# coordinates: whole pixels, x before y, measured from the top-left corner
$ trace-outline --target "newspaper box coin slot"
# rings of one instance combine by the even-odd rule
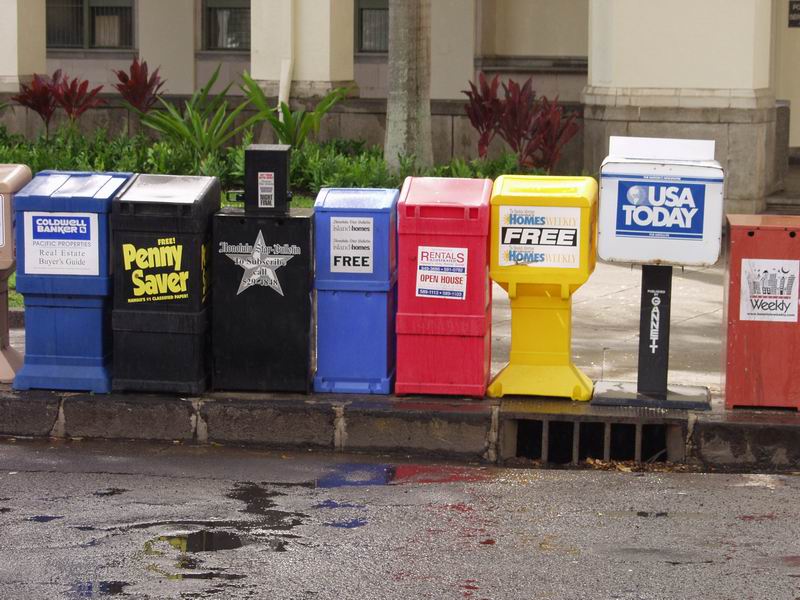
[[[672,266],[711,266],[719,259],[724,181],[722,167],[714,159],[714,141],[643,138],[611,137],[608,156],[601,166],[599,238],[598,254],[605,261],[642,264],[642,272],[637,383],[601,381],[596,384],[592,404],[704,410],[711,406],[708,388],[668,385]]]
[[[571,321],[572,295],[588,278],[594,270],[596,259],[596,227],[597,183],[589,177],[547,177],[502,175],[495,183],[492,194],[491,257],[491,278],[506,290],[510,298],[512,334],[509,362],[489,385],[489,396],[526,395],[563,397],[584,401],[591,399],[592,383],[571,361]]]

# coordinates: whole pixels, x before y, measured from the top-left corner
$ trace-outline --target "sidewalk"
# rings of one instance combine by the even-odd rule
[[[670,348],[670,384],[707,386],[713,394],[713,411],[693,413],[648,409],[593,407],[586,403],[540,398],[469,399],[442,397],[400,397],[235,393],[215,392],[196,398],[140,394],[101,395],[41,392],[15,393],[7,386],[0,390],[0,435],[162,440],[288,448],[310,448],[336,451],[447,456],[469,461],[512,462],[517,459],[576,464],[590,458],[648,460],[650,456],[692,462],[708,468],[747,469],[795,469],[800,467],[800,416],[791,411],[725,411],[722,395],[724,262],[710,269],[674,269]],[[638,268],[598,263],[596,271],[574,297],[573,328],[573,360],[592,380],[636,381],[641,272]],[[504,365],[510,345],[510,308],[504,290],[494,287],[493,375]],[[12,343],[19,349],[25,343],[23,330],[13,330]]]

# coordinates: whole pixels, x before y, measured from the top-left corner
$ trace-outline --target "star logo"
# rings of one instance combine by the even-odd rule
[[[244,271],[237,295],[251,287],[257,285],[271,288],[282,296],[284,295],[282,288],[276,274],[277,269],[286,265],[293,255],[280,255],[270,254],[270,250],[264,242],[263,234],[260,230],[251,253],[229,253],[225,255],[236,264],[244,269]]]

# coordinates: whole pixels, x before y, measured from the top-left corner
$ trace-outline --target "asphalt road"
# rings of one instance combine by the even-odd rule
[[[0,441],[0,599],[106,598],[504,598],[625,599],[800,598],[800,478],[790,476],[528,470],[377,461],[365,457],[275,453],[208,447],[106,443],[41,443]]]

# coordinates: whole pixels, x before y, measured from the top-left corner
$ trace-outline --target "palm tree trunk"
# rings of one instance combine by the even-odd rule
[[[390,167],[396,170],[399,166],[399,155],[414,156],[418,166],[430,166],[433,162],[430,104],[430,0],[390,0],[389,5],[389,92],[387,108],[385,155]]]

